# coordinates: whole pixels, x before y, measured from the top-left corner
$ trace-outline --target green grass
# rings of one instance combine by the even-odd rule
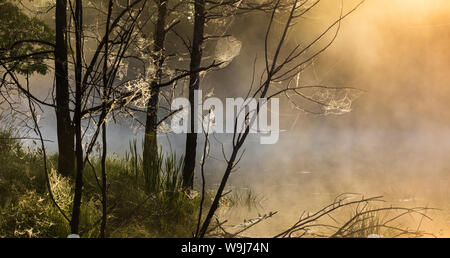
[[[191,199],[182,191],[180,174],[182,166],[182,159],[173,154],[165,156],[159,154],[154,157],[152,171],[147,173],[142,170],[142,158],[137,154],[136,141],[130,144],[130,151],[123,157],[108,157],[106,164],[107,178],[108,212],[107,237],[191,237],[195,229],[198,213],[199,197]],[[53,204],[48,195],[43,166],[42,153],[37,146],[33,147],[24,147],[19,141],[11,139],[14,134],[10,131],[0,131],[0,160],[0,237],[66,237],[70,232],[69,224]],[[81,237],[98,237],[101,217],[101,193],[96,178],[100,176],[100,162],[98,158],[93,157],[90,164],[84,168],[84,186],[80,230]],[[55,172],[57,156],[53,155],[47,158],[50,167],[49,171],[53,194],[58,203],[64,211],[70,217],[73,194],[73,179],[61,177]]]

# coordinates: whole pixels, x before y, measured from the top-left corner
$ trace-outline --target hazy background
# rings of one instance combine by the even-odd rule
[[[355,192],[367,195],[384,195],[390,203],[406,205],[431,206],[441,208],[430,228],[434,233],[448,236],[450,224],[449,201],[450,172],[449,159],[450,141],[449,132],[450,118],[448,110],[450,94],[450,2],[443,0],[372,0],[365,3],[361,8],[345,21],[339,37],[326,54],[322,55],[307,75],[312,83],[334,86],[352,86],[368,91],[355,102],[351,113],[341,116],[318,116],[301,114],[294,125],[295,114],[282,120],[282,128],[289,131],[282,133],[278,145],[252,148],[254,159],[247,159],[233,178],[236,182],[255,186],[254,179],[258,178],[257,187],[266,197],[265,210],[280,210],[282,219],[274,219],[274,225],[293,223],[302,210],[317,209],[341,192]],[[306,27],[317,27],[328,24],[327,20],[339,14],[337,7],[340,1],[326,1],[305,19]],[[346,1],[344,6],[351,7],[350,1]],[[300,41],[303,35],[297,35]]]
[[[450,145],[450,114],[448,110],[450,98],[450,0],[368,0],[357,11],[344,21],[340,34],[330,49],[317,60],[304,76],[305,81],[321,85],[357,87],[366,91],[354,104],[352,112],[341,116],[317,116],[300,113],[282,104],[281,132],[279,144],[260,146],[256,138],[249,140],[245,158],[232,176],[232,184],[238,187],[251,187],[263,196],[262,211],[279,210],[279,218],[268,224],[274,232],[280,227],[294,222],[301,210],[312,210],[330,201],[338,194],[344,192],[356,192],[368,195],[384,195],[388,201],[405,205],[425,205],[441,208],[430,228],[437,234],[450,235],[450,203],[449,199],[450,173],[449,155]],[[204,88],[215,87],[215,93],[220,97],[241,96],[247,89],[251,72],[251,64],[256,53],[263,45],[262,37],[266,24],[262,16],[239,18],[231,29],[232,34],[242,42],[241,54],[224,70],[213,74],[202,84]],[[306,42],[339,15],[340,1],[325,0],[306,17],[289,40]],[[133,127],[124,122],[124,125],[111,125],[109,135],[110,152],[122,153],[127,150],[129,140],[142,137],[140,130],[133,134]],[[208,166],[208,185],[213,186],[224,170],[223,162],[211,160]],[[171,148],[180,151],[184,149],[185,136],[170,136],[170,147],[166,135],[160,135],[160,141],[166,151]],[[56,140],[54,112],[49,110],[44,116],[45,138]],[[51,76],[37,77],[35,83],[44,87],[52,82]],[[213,148],[213,153],[221,159],[218,143]],[[344,1],[347,10],[358,1]],[[255,210],[241,216],[255,216]],[[55,144],[49,144],[50,150],[55,150]],[[270,235],[270,231],[265,226],[264,233]],[[228,137],[220,136],[225,143]]]

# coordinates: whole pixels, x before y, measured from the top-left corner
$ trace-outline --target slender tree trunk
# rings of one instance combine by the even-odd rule
[[[72,176],[75,168],[74,139],[74,134],[71,122],[69,103],[69,85],[68,80],[67,43],[67,0],[57,0],[56,5],[55,32],[56,36],[55,59],[55,70],[56,92],[56,110],[57,126],[58,148],[58,171],[65,176]]]
[[[100,232],[100,236],[101,238],[105,238],[105,234],[107,219],[107,185],[106,168],[107,146],[106,124],[107,123],[103,123],[102,126],[102,156],[101,163],[102,183],[101,187],[102,195],[102,218]]]
[[[106,169],[107,147],[107,132],[106,121],[103,121],[102,126],[102,146],[101,169],[102,183],[101,187],[102,197],[102,219],[100,231],[100,237],[105,239],[105,234],[107,219],[107,180]],[[105,45],[105,56],[103,66],[103,96],[102,119],[107,113],[107,109],[106,104],[109,98],[110,93],[107,74],[108,70],[109,43],[109,30],[113,4],[113,0],[109,0],[107,17],[105,33],[106,40]]]
[[[81,119],[82,99],[83,95],[82,90],[82,23],[82,0],[76,0],[75,18],[74,16],[75,24],[76,58],[75,69],[75,84],[76,88],[75,99],[75,113],[74,115],[76,143],[76,178],[74,194],[72,218],[71,221],[71,230],[72,234],[78,234],[79,230],[79,221],[81,205],[83,185],[83,153],[82,142]]]
[[[222,198],[223,194],[223,193],[236,160],[238,152],[240,148],[241,147],[234,149],[229,161],[228,162],[227,167],[216,194],[211,206],[206,216],[199,233],[196,237],[203,238],[205,236],[212,219],[215,213],[219,206],[220,199]]]
[[[190,133],[187,134],[183,174],[183,186],[187,189],[193,189],[193,180],[196,161],[197,138],[197,134],[195,130],[196,114],[194,106],[195,91],[199,89],[200,83],[200,76],[199,72],[192,72],[195,71],[199,71],[202,59],[202,47],[204,40],[205,14],[205,0],[195,0],[195,13],[194,24],[193,39],[191,53],[190,71],[191,71],[189,87],[189,98],[191,110],[190,125]]]
[[[166,34],[166,21],[168,0],[158,0],[158,17],[155,29],[154,38],[154,59],[153,64],[156,68],[155,73],[153,76],[150,87],[151,87],[151,96],[148,103],[147,110],[143,155],[144,161],[144,170],[147,176],[151,178],[155,178],[154,175],[148,175],[154,170],[151,170],[152,162],[157,155],[158,149],[157,139],[158,117],[159,96],[160,92],[158,85],[159,84],[162,72],[162,66],[165,60],[164,50],[164,46]]]

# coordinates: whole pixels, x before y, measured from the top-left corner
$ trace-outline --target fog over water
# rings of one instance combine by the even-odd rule
[[[246,146],[246,155],[232,176],[232,184],[239,187],[252,187],[264,197],[261,210],[266,211],[278,210],[281,219],[268,224],[266,233],[293,222],[301,210],[315,209],[328,202],[341,192],[357,192],[367,195],[384,195],[390,202],[411,205],[433,206],[442,209],[436,216],[436,223],[429,227],[445,236],[450,236],[450,201],[449,197],[450,175],[450,71],[450,2],[445,0],[369,0],[344,21],[339,35],[332,47],[315,62],[304,74],[305,82],[320,85],[353,87],[365,90],[364,94],[353,103],[352,112],[339,116],[322,116],[300,113],[281,100],[281,133],[279,142],[274,145],[260,145],[258,137],[251,137]],[[218,97],[242,96],[249,84],[253,59],[263,45],[262,37],[265,26],[260,17],[238,19],[231,30],[236,38],[243,42],[241,54],[224,70],[209,76],[202,85],[206,90],[213,87]],[[304,19],[305,23],[298,28],[298,33],[290,38],[291,42],[304,40],[316,34],[339,15],[339,1],[330,1],[323,3]],[[142,129],[133,134],[133,125],[124,121],[121,125],[109,125],[110,151],[122,154],[128,149],[128,143],[132,138],[142,139]],[[183,152],[185,136],[162,135],[158,136],[166,151],[171,148]],[[208,185],[213,186],[224,170],[224,162],[211,159],[208,165]],[[54,111],[45,112],[43,122],[45,138],[56,141]],[[212,154],[221,159],[220,145],[213,142]],[[51,75],[38,78],[40,86],[52,81]],[[222,134],[219,138],[227,145],[230,140],[228,136]],[[345,8],[349,8],[358,1],[344,1]],[[55,144],[48,144],[49,149],[55,151]]]

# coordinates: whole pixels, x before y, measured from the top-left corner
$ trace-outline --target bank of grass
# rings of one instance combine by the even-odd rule
[[[123,157],[108,157],[106,164],[108,183],[107,191],[108,195],[108,212],[107,237],[191,237],[196,225],[198,213],[199,197],[193,198],[189,197],[181,189],[180,173],[181,169],[181,159],[173,155],[154,157],[156,166],[157,176],[152,178],[142,170],[142,161],[136,151],[136,143],[130,145],[130,151]],[[2,130],[0,136],[0,237],[67,237],[70,233],[69,224],[50,200],[47,189],[42,159],[42,154],[38,147],[25,147],[19,140],[15,140],[12,132]],[[82,237],[98,237],[101,217],[101,196],[97,180],[100,175],[100,162],[94,157],[84,171],[84,186],[80,230]],[[70,217],[73,194],[73,179],[59,176],[55,170],[57,155],[48,156],[49,172],[53,194],[64,212]]]

